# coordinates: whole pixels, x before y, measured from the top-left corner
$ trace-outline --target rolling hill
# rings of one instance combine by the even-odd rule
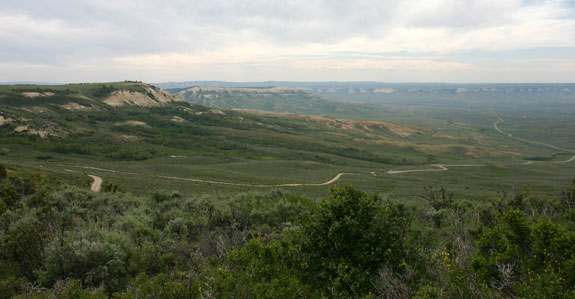
[[[498,119],[493,113],[460,111],[430,112],[426,110],[389,111],[384,114],[364,110],[365,105],[333,102],[313,96],[301,89],[289,88],[242,89],[200,88],[183,91],[205,102],[222,100],[229,104],[233,98],[248,103],[252,101],[258,105],[271,105],[270,110],[294,109],[294,114],[247,110],[231,110],[208,107],[183,101],[163,90],[147,84],[134,82],[47,86],[18,85],[0,86],[0,160],[15,171],[45,171],[57,176],[90,182],[85,174],[98,175],[104,178],[104,184],[112,182],[136,193],[154,190],[180,190],[184,192],[232,192],[253,188],[300,188],[306,193],[324,192],[332,183],[349,182],[367,190],[400,194],[412,193],[410,179],[422,182],[433,181],[440,171],[457,186],[463,186],[470,180],[479,180],[497,190],[489,176],[505,174],[498,184],[507,186],[515,180],[518,168],[529,167],[530,171],[522,173],[529,179],[551,170],[545,165],[567,159],[569,153],[518,138],[514,139],[497,131],[493,125]],[[303,114],[315,110],[317,114],[349,113],[349,118]],[[505,117],[506,122],[500,125],[503,131],[522,119]],[[372,120],[365,120],[370,112],[374,114]],[[521,166],[529,161],[534,165]],[[441,169],[436,164],[448,165]],[[557,138],[565,133],[558,131]],[[402,123],[394,121],[403,117]],[[388,120],[385,115],[394,115]]]
[[[236,109],[257,110],[280,113],[288,113],[308,115],[323,115],[373,119],[378,119],[390,112],[379,105],[363,104],[353,104],[326,99],[309,93],[306,89],[293,87],[228,87],[206,86],[198,86],[184,89],[170,89],[177,97],[188,102],[212,107],[228,109]]]
[[[283,82],[279,81],[261,82],[188,81],[183,82],[158,83],[157,86],[178,91],[197,86],[233,88],[261,88],[284,87],[304,90],[311,95],[318,96],[324,99],[331,99],[339,102],[373,104],[379,105],[410,106],[449,108],[457,107],[469,109],[497,109],[501,111],[566,111],[564,110],[575,111],[575,84],[569,83],[544,84],[538,83],[501,83],[497,84],[489,83],[464,84],[446,83],[396,83],[374,82]]]

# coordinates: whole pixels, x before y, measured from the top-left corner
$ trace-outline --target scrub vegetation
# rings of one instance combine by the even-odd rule
[[[534,107],[518,112],[508,108],[461,110],[418,105],[352,104],[323,99],[296,88],[273,100],[274,111],[244,111],[202,106],[178,99],[160,89],[138,82],[44,86],[0,86],[0,298],[293,298],[353,297],[372,298],[502,298],[575,298],[575,188],[571,110],[540,113]],[[90,175],[104,179],[99,192],[90,191]],[[303,114],[306,99],[312,100],[313,116]],[[225,90],[227,99],[251,97]],[[337,110],[350,105],[359,110]],[[326,103],[338,108],[322,110]]]
[[[36,298],[167,298],[212,297],[222,298],[281,297],[347,297],[424,298],[451,297],[455,298],[544,297],[569,298],[575,296],[575,252],[574,248],[575,184],[553,198],[533,197],[527,188],[521,193],[494,198],[488,203],[478,203],[457,198],[447,190],[427,187],[415,204],[382,199],[349,186],[333,187],[328,196],[318,201],[291,193],[275,192],[252,192],[223,196],[185,196],[177,192],[138,196],[118,190],[96,193],[63,184],[59,181],[40,176],[13,177],[2,166],[0,220],[0,292],[3,297]]]

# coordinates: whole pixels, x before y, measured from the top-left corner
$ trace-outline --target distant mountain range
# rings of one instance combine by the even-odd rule
[[[575,84],[434,84],[412,83],[365,83],[355,84],[344,83],[340,84],[321,84],[306,88],[309,92],[323,97],[350,102],[425,106],[455,106],[473,108],[506,109],[513,109],[517,108],[526,109],[534,108],[561,109],[568,107],[575,109]]]
[[[179,94],[181,98],[200,104],[223,108],[260,109],[270,111],[278,111],[278,98],[273,99],[269,98],[264,99],[261,93],[257,93],[256,100],[240,88],[259,88],[282,87],[299,88],[298,97],[303,94],[310,99],[319,100],[331,99],[340,102],[387,105],[438,107],[449,107],[516,110],[533,109],[564,111],[575,111],[575,83],[546,84],[534,83],[512,84],[505,83],[497,84],[409,83],[357,82],[289,82],[277,81],[255,82],[190,81],[175,83],[155,83],[154,85]],[[194,87],[220,87],[228,89],[210,92],[219,94],[217,98],[209,95],[205,96],[197,93],[186,94],[182,91]],[[293,104],[293,98],[285,98],[282,102]],[[258,108],[271,100],[266,109]]]
[[[216,81],[187,81],[185,82],[175,82],[155,83],[151,83],[154,85],[164,89],[189,88],[189,87],[206,86],[231,87],[310,87],[323,85],[360,84],[380,84],[376,82],[313,82],[302,82],[280,81],[247,82],[238,82]]]
[[[345,103],[359,103],[366,104],[435,107],[455,107],[472,109],[531,110],[575,112],[575,83],[559,83],[553,84],[545,83],[467,83],[463,84],[451,83],[392,83],[364,81],[360,82],[300,82],[278,81],[249,82],[199,81],[153,83],[152,85],[168,90],[181,98],[194,103],[222,108],[254,109],[275,112],[302,113],[306,114],[347,116],[351,114],[358,115],[356,109],[365,110],[358,113],[364,117],[371,118],[368,112],[375,107],[346,106]],[[0,85],[52,85],[45,82],[13,81],[15,82],[1,82]],[[279,93],[270,87],[280,87],[299,88],[291,91]],[[266,93],[249,91],[244,88],[268,88]],[[202,92],[184,92],[193,87],[202,87]],[[206,91],[206,87],[219,87],[223,89]],[[379,116],[382,111],[372,111]],[[219,95],[212,97],[210,93]]]
[[[345,82],[332,81],[324,82],[304,82],[282,81],[244,82],[210,81],[187,81],[183,82],[150,83],[163,89],[168,89],[185,88],[201,86],[238,87],[294,87],[315,88],[319,87],[350,88],[368,87],[377,88],[398,88],[439,89],[451,89],[472,88],[511,89],[555,88],[560,87],[570,89],[572,93],[575,92],[575,83],[393,83],[369,81]]]
[[[236,87],[201,86],[182,89],[167,89],[181,99],[196,104],[218,108],[229,109],[234,109],[257,110],[278,113],[290,113],[295,114],[318,115],[357,117],[368,119],[376,119],[389,112],[380,105],[360,103],[350,103],[342,101],[337,101],[329,99],[310,93],[307,89],[299,87]]]

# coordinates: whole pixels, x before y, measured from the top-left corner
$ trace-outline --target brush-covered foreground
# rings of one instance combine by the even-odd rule
[[[17,177],[8,173],[2,164],[0,171],[0,291],[1,297],[34,298],[289,298],[352,297],[375,298],[490,298],[511,297],[534,298],[574,298],[575,291],[575,184],[553,197],[533,197],[527,187],[520,193],[492,198],[483,204],[456,198],[443,188],[425,187],[416,202],[388,201],[362,192],[349,186],[335,187],[319,201],[284,192],[255,192],[221,196],[184,196],[179,193],[157,193],[139,196],[114,190],[98,194],[64,184],[61,180],[42,176]]]

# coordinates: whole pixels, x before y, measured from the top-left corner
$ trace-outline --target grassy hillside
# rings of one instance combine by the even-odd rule
[[[318,84],[305,87],[310,93],[327,98],[336,99],[340,101],[379,104],[388,104],[411,106],[478,109],[493,109],[509,111],[563,111],[567,109],[575,113],[575,84],[451,84],[397,83],[363,83],[344,83]]]
[[[573,163],[559,163],[570,157],[571,153],[509,137],[496,131],[493,125],[499,115],[489,112],[448,111],[442,112],[407,109],[394,114],[393,122],[380,116],[378,122],[341,118],[214,109],[177,100],[163,91],[143,83],[116,83],[51,86],[2,86],[0,97],[0,160],[13,171],[34,170],[72,179],[87,187],[90,181],[86,174],[98,175],[104,179],[104,184],[115,184],[126,190],[143,193],[159,190],[179,190],[185,193],[235,192],[256,189],[297,190],[303,194],[314,195],[324,194],[334,183],[352,183],[362,189],[395,197],[415,193],[423,185],[440,183],[452,186],[454,191],[469,194],[466,183],[473,181],[477,192],[471,193],[478,198],[511,188],[515,184],[530,183],[544,192],[554,190],[571,179]],[[517,122],[522,119],[512,118],[499,125],[505,130]],[[431,164],[447,164],[448,171]],[[121,95],[136,95],[122,101]]]
[[[375,120],[219,109],[183,102],[164,91],[138,82],[53,86],[1,86],[0,97],[0,297],[31,298],[253,298],[257,297],[364,298],[501,298],[505,297],[570,298],[575,294],[574,257],[575,184],[569,185],[575,172],[575,152],[571,149],[572,119],[562,114],[512,114],[499,111],[394,107],[389,120],[382,114]],[[90,190],[91,175],[104,180],[101,190]]]

